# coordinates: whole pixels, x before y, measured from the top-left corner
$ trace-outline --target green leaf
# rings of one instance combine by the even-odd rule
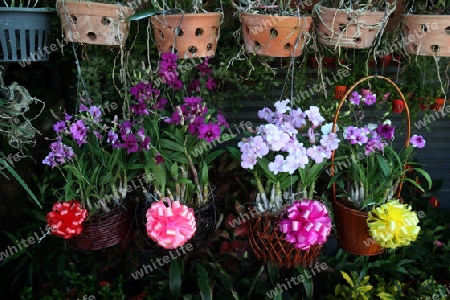
[[[169,277],[169,289],[170,287],[171,295],[175,297],[173,298],[177,298],[180,296],[181,292],[182,278],[183,268],[182,263],[183,265],[183,261],[181,258],[177,258],[172,260],[170,264]]]
[[[0,159],[0,163],[4,165],[6,168],[14,177],[25,190],[35,203],[41,208],[43,207],[34,194],[28,186],[23,180],[20,176],[15,170],[12,166],[10,166],[8,162],[1,158]]]
[[[146,9],[135,13],[126,20],[131,21],[135,21],[150,17],[151,16],[155,15],[162,12],[160,10],[150,9]]]
[[[167,149],[174,150],[172,151],[184,153],[184,147],[180,144],[168,139],[161,139],[160,142],[160,146]]]
[[[279,270],[278,266],[274,264],[272,265],[271,263],[267,263],[267,268],[269,275],[270,281],[273,286],[276,286],[277,280],[278,282],[279,274]]]
[[[239,149],[235,147],[228,147],[226,148],[233,158],[239,161],[241,160],[241,153]]]
[[[212,291],[208,278],[209,278],[208,274],[204,268],[199,264],[196,264],[198,284],[199,286],[201,298],[204,300],[212,300]]]
[[[221,149],[212,152],[206,156],[204,160],[205,164],[209,164],[216,158],[222,154],[226,152],[226,150],[225,149]]]
[[[385,160],[385,158],[377,153],[376,156],[375,156],[383,174],[385,177],[389,177],[391,172],[389,167]]]

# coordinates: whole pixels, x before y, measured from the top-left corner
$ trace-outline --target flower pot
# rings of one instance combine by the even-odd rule
[[[245,44],[246,52],[265,56],[278,57],[297,57],[301,55],[307,39],[304,38],[308,36],[312,21],[312,17],[304,15],[298,16],[276,16],[260,14],[245,13],[241,13],[240,19],[242,26],[242,33]]]
[[[348,86],[336,86],[335,89],[334,98],[336,99],[340,99],[344,96],[347,91]]]
[[[429,101],[428,98],[418,98],[419,106],[420,110],[423,110],[424,111],[429,109],[430,107]]]
[[[290,243],[285,240],[285,234],[278,230],[279,215],[267,214],[252,218],[248,221],[249,239],[250,245],[256,257],[264,261],[265,263],[269,261],[281,267],[291,268],[300,265],[304,267],[311,266],[320,254],[322,247],[321,245],[311,246],[310,250],[301,250],[296,248]]]
[[[371,47],[382,26],[383,18],[387,18],[384,12],[356,11],[332,8],[316,5],[314,9],[314,13],[317,18],[317,28],[318,40],[322,45],[346,48],[356,48],[361,49]]]
[[[329,69],[331,68],[335,69],[336,59],[332,57],[324,57],[323,60],[323,66],[325,69]]]
[[[308,59],[308,67],[311,69],[316,69],[318,68],[318,64],[317,60],[315,56],[310,56]]]
[[[210,57],[215,55],[218,41],[220,37],[220,24],[223,14],[216,12],[209,12],[205,13],[193,13],[150,16],[151,25],[155,35],[155,40],[159,54],[160,53],[170,52],[175,51],[180,59],[198,57]]]
[[[371,94],[373,94],[371,90],[370,89],[362,88],[361,87],[360,92],[362,97],[364,98]]]
[[[401,58],[402,58],[401,54],[394,54],[393,57],[393,63],[395,66],[399,66],[401,63]]]
[[[56,6],[61,20],[64,37],[67,42],[73,42],[86,44],[90,44],[114,46],[123,46],[129,32],[129,21],[125,20],[134,13],[134,9],[129,7],[117,4],[107,4],[103,3],[68,0],[58,0]]]
[[[50,43],[50,33],[51,11],[45,8],[10,8],[0,7],[0,17],[0,62],[16,62],[28,60],[31,61],[48,61],[49,57],[49,53],[41,49],[47,49]]]
[[[381,57],[381,58],[380,62],[383,67],[388,67],[391,62],[393,58],[392,54],[388,54],[388,55]]]
[[[193,236],[186,244],[190,243],[195,250],[202,248],[212,236],[215,230],[217,219],[217,211],[215,199],[212,197],[208,202],[208,203],[199,208],[194,208],[194,214],[196,221],[196,231]],[[151,249],[159,248],[158,250],[166,251],[150,238],[147,234],[147,216],[146,218],[147,209],[151,206],[151,202],[147,202],[145,199],[141,199],[138,207],[136,219],[138,229],[142,238]]]
[[[435,111],[440,111],[444,106],[445,102],[445,98],[435,98],[435,103],[431,105],[431,109]]]
[[[133,235],[134,231],[133,221],[134,217],[134,203],[130,202],[126,207],[119,206],[108,213],[99,213],[86,220],[83,224],[83,229],[82,233],[71,238],[66,241],[69,246],[77,250],[81,250],[85,251],[92,250],[98,250],[113,246],[117,244],[125,241]]]
[[[342,249],[349,253],[358,255],[369,256],[381,254],[384,250],[380,245],[376,243],[370,235],[367,223],[368,214],[351,208],[340,202],[340,200],[334,200],[332,203],[336,227],[337,227],[339,243]]]
[[[407,53],[415,55],[446,57],[450,56],[450,32],[449,28],[450,22],[450,17],[447,15],[415,15],[410,14],[402,16],[403,28],[403,33],[405,37],[404,42],[405,48]]]
[[[405,104],[403,100],[401,99],[394,99],[392,102],[392,111],[395,113],[400,114],[404,111],[405,107]]]

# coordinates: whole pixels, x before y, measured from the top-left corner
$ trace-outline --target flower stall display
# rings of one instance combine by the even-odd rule
[[[135,98],[131,106],[131,110],[142,116],[146,128],[150,130],[152,138],[152,150],[141,155],[144,166],[144,172],[149,185],[144,191],[145,196],[141,204],[141,209],[139,225],[141,234],[150,246],[156,243],[167,249],[172,249],[183,244],[178,243],[170,244],[163,242],[171,230],[169,226],[166,231],[156,234],[149,225],[149,217],[155,217],[149,211],[156,201],[162,204],[168,204],[167,198],[172,203],[172,207],[176,204],[194,211],[196,227],[194,232],[190,231],[185,234],[181,231],[184,237],[184,241],[192,243],[194,248],[199,248],[205,243],[214,230],[216,221],[216,209],[213,190],[210,186],[208,174],[211,162],[225,150],[213,151],[228,124],[220,110],[211,109],[207,103],[207,98],[203,99],[202,95],[214,90],[215,84],[207,58],[191,68],[193,77],[188,76],[188,72],[183,72],[185,65],[192,63],[184,60],[178,65],[178,56],[173,53],[163,53],[156,71],[150,73],[133,87],[131,91]],[[184,214],[186,210],[176,210]]]
[[[47,214],[47,220],[49,224],[56,224],[52,229],[53,234],[64,237],[72,247],[82,250],[96,250],[114,245],[125,240],[130,232],[132,226],[133,212],[132,203],[127,196],[130,192],[128,182],[132,180],[136,173],[131,167],[139,152],[147,152],[150,148],[150,137],[146,134],[142,123],[128,120],[121,120],[116,116],[111,120],[104,117],[100,106],[96,106],[88,99],[82,99],[78,112],[73,115],[63,112],[60,116],[54,115],[58,120],[53,126],[56,136],[50,145],[50,151],[42,163],[60,171],[66,182],[64,186],[55,191],[61,201],[55,204],[52,212]],[[67,213],[74,214],[75,219],[64,217]],[[67,207],[66,201],[70,201],[70,207]]]
[[[386,248],[394,248],[407,245],[416,239],[420,229],[417,225],[418,219],[415,212],[400,199],[400,193],[403,183],[407,182],[422,190],[421,186],[415,181],[405,176],[406,171],[414,170],[423,175],[431,187],[431,179],[427,172],[417,163],[410,160],[415,148],[421,148],[425,146],[425,140],[419,135],[410,136],[409,110],[403,95],[395,84],[387,78],[380,76],[376,77],[390,82],[396,89],[405,103],[406,127],[405,142],[398,144],[394,139],[399,135],[393,121],[387,119],[388,114],[384,114],[382,119],[375,123],[362,123],[366,119],[362,108],[376,104],[376,95],[370,93],[364,97],[354,90],[357,85],[367,79],[376,76],[369,76],[357,82],[342,98],[335,115],[334,124],[337,128],[339,113],[345,101],[349,102],[348,107],[350,111],[349,116],[355,116],[346,122],[340,123],[342,141],[340,146],[333,155],[333,163],[331,171],[332,178],[329,184],[332,189],[332,200],[335,219],[341,247],[348,252],[360,255],[373,255],[380,254]]]
[[[290,107],[290,99],[275,102],[275,112],[266,107],[258,112],[259,118],[267,122],[261,125],[255,130],[250,130],[249,137],[244,138],[238,145],[239,149],[229,148],[232,154],[241,161],[241,166],[253,174],[256,182],[256,198],[254,203],[258,216],[249,220],[249,234],[250,244],[256,256],[265,261],[271,261],[281,266],[290,267],[301,264],[305,265],[313,262],[318,257],[321,248],[331,231],[331,221],[327,208],[320,200],[314,199],[315,193],[315,183],[340,141],[332,130],[332,123],[324,124],[325,120],[321,114],[318,107],[312,106],[304,111],[300,108]]]

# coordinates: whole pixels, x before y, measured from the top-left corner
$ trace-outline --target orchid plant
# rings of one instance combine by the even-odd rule
[[[107,212],[116,205],[121,205],[129,191],[127,184],[136,174],[132,167],[138,152],[147,152],[151,148],[150,137],[146,134],[142,123],[129,120],[119,120],[116,115],[113,120],[103,119],[103,114],[100,106],[96,106],[88,99],[83,99],[78,111],[74,116],[64,112],[60,118],[54,115],[57,121],[53,126],[56,136],[50,146],[50,151],[42,163],[58,169],[66,180],[66,184],[59,193],[65,202],[76,198],[92,213],[98,209]]]
[[[258,112],[258,117],[268,123],[259,126],[255,131],[251,130],[248,136],[238,143],[239,149],[229,148],[230,152],[238,159],[240,159],[242,167],[253,173],[257,188],[257,194],[255,206],[260,213],[267,212],[277,213],[295,198],[305,198],[312,199],[315,191],[315,182],[323,171],[334,150],[338,148],[340,141],[332,130],[332,123],[324,124],[325,120],[317,106],[310,106],[305,112],[300,108],[290,107],[290,99],[275,102],[275,112],[266,107]]]
[[[422,136],[414,135],[410,138],[408,146],[400,148],[394,142],[396,128],[391,120],[385,119],[378,123],[361,124],[364,117],[362,106],[370,106],[376,103],[376,94],[369,94],[364,97],[355,91],[350,94],[350,110],[359,110],[355,114],[356,124],[344,127],[342,131],[342,144],[336,152],[333,163],[331,175],[333,175],[328,187],[335,183],[340,191],[335,197],[348,199],[356,208],[367,211],[396,197],[396,193],[404,182],[409,182],[421,190],[424,190],[418,183],[404,176],[407,171],[414,170],[422,174],[431,187],[431,179],[427,172],[421,168],[419,164],[410,160],[415,148],[423,148],[426,144]]]
[[[225,150],[212,151],[216,144],[221,138],[224,129],[228,124],[221,111],[209,108],[202,97],[204,90],[214,91],[215,85],[207,59],[196,65],[195,69],[201,75],[192,77],[188,76],[177,62],[177,55],[172,53],[163,53],[160,58],[158,70],[148,74],[150,80],[143,79],[130,90],[136,101],[131,107],[132,111],[141,116],[146,128],[151,132],[153,150],[143,153],[142,158],[143,166],[148,182],[151,182],[151,188],[144,191],[148,200],[153,200],[168,197],[174,201],[178,201],[191,207],[201,207],[211,199],[211,192],[208,173],[212,161]]]

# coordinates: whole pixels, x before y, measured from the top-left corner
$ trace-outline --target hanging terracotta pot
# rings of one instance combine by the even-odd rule
[[[335,87],[335,91],[334,98],[336,99],[340,99],[344,96],[346,92],[348,87],[346,86],[337,86]]]
[[[368,96],[369,95],[373,94],[371,90],[367,88],[361,88],[360,91],[362,97],[364,98]]]
[[[395,113],[400,114],[404,111],[405,107],[405,104],[403,100],[401,99],[394,99],[392,102],[392,111]]]
[[[323,64],[322,64],[325,69],[335,68],[336,60],[335,58],[331,57],[324,57],[323,60]]]
[[[180,59],[186,58],[203,57],[210,57],[215,55],[218,41],[220,37],[220,25],[223,14],[216,12],[208,12],[206,13],[191,13],[167,15],[156,15],[150,17],[151,25],[155,35],[155,40],[159,53],[170,52],[175,51]]]
[[[401,63],[401,58],[402,58],[401,54],[394,54],[393,57],[393,63],[395,66],[399,66]]]
[[[424,111],[429,109],[430,108],[430,104],[429,103],[428,98],[418,98],[419,106],[420,110],[423,110]]]
[[[392,54],[387,54],[389,55],[386,55],[382,57],[381,58],[380,62],[383,67],[388,67],[391,62],[393,57]]]
[[[340,200],[332,201],[333,211],[338,234],[339,242],[342,249],[352,254],[368,256],[381,254],[384,250],[370,235],[367,223],[368,213],[359,211],[351,208],[343,204]]]
[[[124,44],[129,32],[129,21],[126,19],[134,13],[134,9],[129,7],[117,4],[108,4],[89,1],[90,2],[67,0],[58,0],[56,6],[61,20],[65,41],[87,44],[91,44],[115,46]]]
[[[241,13],[240,19],[242,26],[242,33],[247,53],[254,53],[259,55],[275,57],[297,57],[301,55],[309,34],[312,21],[312,17],[304,15],[298,16],[278,16],[259,14],[245,13]]]
[[[318,64],[317,60],[315,56],[310,56],[308,59],[308,67],[311,69],[316,69],[318,68]]]
[[[367,48],[371,47],[383,24],[383,20],[389,17],[383,12],[378,12],[349,10],[323,7],[325,6],[316,5],[313,10],[317,20],[317,28],[318,40],[322,45],[346,48]]]
[[[435,103],[431,105],[431,109],[435,111],[440,111],[444,106],[446,100],[444,99],[446,98],[435,98]]]
[[[414,15],[410,14],[402,16],[403,24],[404,44],[407,53],[415,55],[446,57],[450,56],[450,20],[448,15]]]

